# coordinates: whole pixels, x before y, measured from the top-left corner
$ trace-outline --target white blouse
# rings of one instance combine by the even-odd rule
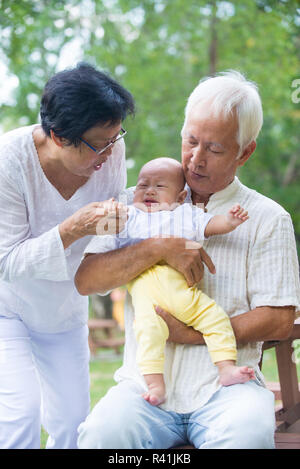
[[[204,242],[204,247],[214,262],[217,274],[210,274],[207,269],[200,285],[201,290],[214,299],[232,318],[260,306],[281,306],[294,305],[299,314],[300,303],[299,268],[293,227],[290,216],[282,207],[272,200],[243,185],[236,176],[232,183],[223,190],[211,196],[206,208],[210,214],[224,214],[234,203],[240,203],[249,213],[250,218],[230,234],[213,236]],[[204,405],[219,388],[217,367],[212,364],[206,345],[187,345],[166,343],[165,376],[167,395],[166,402],[161,406],[165,409],[183,413],[190,412]],[[117,382],[126,379],[133,379],[146,388],[145,382],[136,365],[136,343],[133,328],[134,313],[129,295],[127,295],[125,314],[125,330],[126,336],[123,366],[116,373],[115,378]],[[250,343],[238,349],[237,365],[249,365],[255,369],[257,380],[263,384],[263,377],[258,366],[261,354],[262,343]],[[128,202],[132,199],[132,188],[126,191]],[[122,202],[127,198],[122,196]]]
[[[116,143],[109,159],[98,172],[94,173],[84,185],[79,188],[69,200],[65,200],[46,177],[41,167],[33,139],[34,125],[17,129],[0,136],[0,316],[20,318],[33,331],[54,333],[69,330],[86,322],[88,315],[88,298],[79,295],[75,287],[73,279],[80,262],[84,249],[92,237],[87,236],[76,241],[69,248],[64,249],[59,233],[58,225],[80,208],[92,202],[106,200],[119,194],[126,186],[125,144],[122,140]]]

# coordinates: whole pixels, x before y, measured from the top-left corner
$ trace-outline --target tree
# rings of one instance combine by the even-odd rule
[[[185,103],[188,95],[202,77],[229,69],[237,69],[259,85],[264,109],[264,124],[255,153],[239,173],[241,180],[282,204],[292,215],[300,247],[300,196],[297,190],[300,171],[299,150],[299,133],[300,103],[292,101],[293,91],[292,85],[299,77],[300,33],[300,9],[297,1],[245,0],[239,2],[210,0],[70,0],[66,3],[58,0],[24,0],[17,2],[1,0],[1,37],[0,52],[11,74],[20,80],[14,94],[15,103],[1,104],[1,123],[3,130],[37,121],[39,100],[44,84],[54,72],[62,67],[63,57],[79,52],[82,58],[109,72],[131,91],[136,98],[137,112],[135,119],[126,121],[127,136],[128,184],[133,185],[140,167],[149,159],[158,156],[170,156],[180,159],[180,132],[183,121]]]

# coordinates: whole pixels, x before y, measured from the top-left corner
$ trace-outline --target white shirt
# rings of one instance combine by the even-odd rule
[[[282,207],[272,200],[243,185],[236,177],[232,183],[223,190],[211,196],[206,208],[210,214],[223,214],[237,202],[249,212],[250,219],[229,234],[213,236],[204,242],[204,247],[212,259],[216,267],[216,275],[210,274],[206,268],[204,277],[200,285],[201,290],[215,300],[232,318],[260,306],[283,306],[292,305],[296,306],[296,311],[300,312],[300,298],[299,271],[294,233],[290,216]],[[165,409],[183,413],[190,412],[204,405],[219,388],[217,367],[213,365],[205,345],[186,345],[167,343],[165,351],[165,378],[167,393],[166,402],[161,406]],[[125,314],[125,332],[126,336],[123,366],[115,374],[116,381],[131,379],[136,381],[146,388],[145,382],[136,365],[136,342],[133,329],[134,314],[129,295],[127,295]],[[238,349],[237,365],[249,365],[255,369],[257,380],[263,384],[263,377],[258,366],[261,354],[262,343],[250,343]],[[121,199],[130,202],[133,192],[131,187]]]
[[[123,230],[118,235],[94,236],[86,248],[84,253],[102,253],[134,244],[142,240],[157,236],[164,237],[175,236],[197,241],[203,244],[205,237],[204,232],[207,224],[213,215],[207,213],[202,209],[190,203],[185,203],[172,210],[165,210],[154,212],[146,212],[130,205],[128,212],[128,219]]]
[[[99,171],[95,172],[84,185],[80,187],[69,200],[65,200],[46,177],[42,169],[34,143],[32,133],[35,125],[13,130],[0,137],[0,316],[20,318],[29,328],[38,332],[48,332],[53,333],[69,330],[86,322],[88,315],[88,298],[79,295],[75,287],[73,279],[80,262],[84,249],[92,237],[87,236],[78,240],[65,250],[59,234],[58,225],[77,210],[89,203],[116,197],[126,186],[125,146],[122,140],[116,143],[111,156]]]

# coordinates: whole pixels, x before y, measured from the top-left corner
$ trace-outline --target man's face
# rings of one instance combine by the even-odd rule
[[[233,181],[238,166],[242,164],[241,160],[236,159],[239,152],[239,146],[237,142],[238,123],[235,115],[231,116],[225,120],[219,117],[210,116],[206,107],[197,105],[190,113],[183,131],[182,142],[182,164],[186,180],[198,202],[207,202],[210,195],[223,189]]]

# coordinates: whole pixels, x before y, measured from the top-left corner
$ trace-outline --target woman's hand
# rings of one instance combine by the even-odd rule
[[[75,241],[87,235],[99,235],[116,234],[123,230],[124,227],[127,220],[127,215],[128,207],[121,203],[116,201],[113,198],[106,201],[90,203],[77,211],[71,216],[62,222],[59,226],[59,231],[65,249],[66,248]]]

